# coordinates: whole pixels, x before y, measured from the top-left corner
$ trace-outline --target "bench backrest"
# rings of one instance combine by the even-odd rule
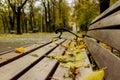
[[[114,53],[108,50],[104,47],[100,46],[99,42],[97,41],[102,42],[119,51],[120,51],[120,0],[104,12],[99,16],[92,21],[90,25],[89,30],[87,33],[87,36],[85,37],[85,41],[88,48],[91,54],[95,60],[95,61],[100,69],[101,68],[107,67],[107,69],[105,69],[105,80],[120,80],[120,58],[113,54]]]

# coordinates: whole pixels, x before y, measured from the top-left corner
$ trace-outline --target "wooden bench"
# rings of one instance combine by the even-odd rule
[[[67,46],[68,44],[72,44],[75,43],[70,40],[66,39],[58,39],[54,41],[45,40],[45,42],[43,42],[37,43],[27,47],[25,47],[25,53],[21,54],[18,54],[13,51],[3,52],[5,53],[0,53],[0,80],[72,80],[72,78],[64,78],[63,75],[68,72],[68,69],[61,66],[59,62],[57,60],[46,58],[45,55],[51,56],[52,55],[62,55],[68,50],[66,49],[68,48],[62,46]],[[110,46],[116,51],[116,50],[120,51],[120,36],[119,38],[120,32],[120,27],[119,29],[120,21],[120,10],[119,12],[120,6],[120,1],[119,1],[94,20],[92,22],[86,36],[84,37],[84,41],[85,41],[88,48],[92,56],[97,64],[99,68],[105,68],[106,66],[105,73],[105,80],[119,80],[120,78],[120,69],[119,71],[120,65],[120,61],[119,57],[118,57],[108,50],[99,44],[100,43],[102,42],[109,45]],[[92,69],[90,65],[88,68],[83,67],[80,68],[80,74],[76,75],[76,80],[83,80],[83,77],[92,72]],[[85,63],[84,65],[90,64],[85,51],[84,50],[82,54],[83,54],[86,56]],[[33,56],[35,54],[38,56]],[[76,35],[76,37],[80,37],[78,36]],[[60,35],[59,38],[61,38]]]
[[[105,80],[120,80],[120,58],[114,54],[114,51],[117,51],[119,56],[120,54],[120,0],[104,12],[99,16],[92,21],[90,25],[89,29],[87,33],[87,35],[84,39],[89,50],[92,56],[97,64],[99,68],[103,68],[108,67],[105,70]],[[104,47],[100,45],[101,42],[106,44],[110,46],[112,48],[112,52]]]
[[[0,53],[0,80],[68,80],[72,80],[72,78],[67,78],[65,79],[63,76],[68,73],[68,69],[61,66],[61,65],[58,61],[54,59],[50,59],[44,56],[46,55],[50,56],[55,55],[63,55],[67,49],[67,47],[62,47],[65,46],[75,43],[76,42],[66,39],[55,39],[54,41],[46,40],[43,42],[39,42],[30,46],[25,47],[25,53],[21,54],[19,54],[13,51],[4,52]],[[81,76],[76,75],[78,76],[76,77],[80,79],[78,80],[82,80],[82,78],[91,72],[92,72],[92,67],[86,68],[83,67],[79,70],[83,72],[81,72]],[[86,54],[85,50],[83,50],[83,53],[86,57],[85,63],[84,65],[90,64]],[[36,57],[33,55],[37,55]]]

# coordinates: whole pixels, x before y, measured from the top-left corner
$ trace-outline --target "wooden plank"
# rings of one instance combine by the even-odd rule
[[[42,61],[37,64],[22,76],[17,80],[45,80],[50,78],[52,76],[49,76],[49,75],[58,62],[57,61],[57,60],[46,58],[45,57]],[[62,55],[64,52],[65,51],[65,47],[61,46],[58,47],[53,51],[49,54],[49,56],[58,55]],[[70,41],[67,41],[62,44],[63,45],[65,46],[68,45]]]
[[[118,1],[109,8],[103,12],[100,16],[96,17],[91,23],[92,24],[97,21],[113,13],[119,10],[120,8],[120,0]]]
[[[83,78],[87,75],[92,72],[92,67],[90,66],[89,68],[85,68],[84,66],[89,65],[90,65],[90,63],[86,53],[85,49],[80,50],[83,52],[80,54],[84,54],[86,58],[83,66],[83,67],[80,68],[80,75],[79,73],[76,77],[76,80],[83,80]],[[61,64],[60,64],[54,74],[53,77],[54,78],[60,80],[73,80],[70,78],[66,78],[62,77],[65,75],[63,74],[68,74],[68,68],[63,68],[65,67],[61,66]],[[75,45],[77,43],[73,42],[72,41],[71,45]],[[68,51],[69,51],[69,50],[68,49]],[[55,79],[53,79],[53,80],[54,80]]]
[[[86,50],[84,49],[82,49],[82,54],[84,54],[86,58],[84,63],[83,67],[80,68],[80,73],[81,74],[77,75],[76,80],[84,80],[82,79],[93,71],[92,68],[91,64],[86,53]],[[88,65],[90,66],[86,68],[85,66],[89,66]]]
[[[120,58],[119,58],[112,53],[107,50],[99,45],[93,40],[87,37],[85,37],[85,41],[88,48],[91,53],[91,54],[95,60],[97,64],[99,67],[99,68],[103,68],[107,67],[107,69],[105,69],[105,80],[120,80],[120,73],[119,75],[120,71],[120,68],[119,70],[120,66]]]
[[[26,68],[34,63],[36,63],[34,62],[42,58],[42,56],[43,56],[48,53],[51,49],[53,49],[59,45],[57,44],[59,44],[64,41],[64,39],[60,39],[62,40],[59,40],[47,45],[48,46],[45,46],[33,52],[18,59],[12,62],[1,67],[0,68],[0,76],[3,76],[1,77],[0,78],[0,80],[9,80],[21,72]],[[35,54],[39,56],[37,57],[31,56],[31,54]]]
[[[2,63],[8,60],[17,56],[22,55],[18,53],[13,52],[15,51],[14,50],[10,52],[2,55],[0,55],[0,58],[2,58],[0,61],[0,63]],[[24,48],[25,49],[25,53],[33,50],[36,48],[37,48],[46,44],[49,44],[50,42],[51,41],[47,42],[46,41],[42,42],[40,44],[40,42],[32,45]]]
[[[62,66],[62,64],[60,63],[55,72],[52,78],[55,78],[51,80],[57,79],[60,80],[73,80],[70,78],[64,78],[63,76],[66,74],[68,74],[68,71],[69,69]],[[74,46],[76,44],[73,40],[70,45]],[[69,50],[70,49],[66,50],[69,51]]]
[[[89,30],[93,29],[102,28],[110,28],[108,27],[113,28],[119,27],[117,26],[120,25],[120,11],[119,11],[115,13],[114,14],[107,17],[91,25],[90,24]]]
[[[100,41],[105,43],[120,51],[120,30],[112,30],[114,29],[110,30],[111,29],[107,30],[96,30],[88,31],[87,35],[92,37],[98,40],[100,40]]]

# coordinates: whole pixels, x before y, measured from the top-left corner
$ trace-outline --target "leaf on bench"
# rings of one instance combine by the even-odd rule
[[[18,48],[17,47],[14,51],[14,52],[23,54],[24,52],[25,54],[25,49],[22,47]]]
[[[4,58],[0,57],[0,61],[3,60],[9,60],[11,58]]]
[[[103,80],[104,78],[104,70],[102,69],[103,70],[95,71],[91,73],[82,80]]]
[[[40,57],[36,54],[29,54],[34,57]]]

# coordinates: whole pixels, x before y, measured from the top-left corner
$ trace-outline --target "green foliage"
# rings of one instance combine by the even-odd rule
[[[55,6],[55,14],[52,15],[52,20],[55,15],[55,20],[56,18],[55,22],[55,26],[58,27],[62,27],[60,26],[64,27],[64,26],[68,27],[69,23],[70,9],[70,8],[66,2],[64,1],[63,0],[60,4],[59,2],[55,4],[60,6]],[[53,24],[54,24],[54,23],[53,22]]]
[[[95,2],[93,1],[95,0],[81,0],[79,3],[78,1],[74,8],[75,10],[74,17],[75,15],[76,19],[77,26],[79,26],[81,30],[87,30],[87,26],[89,25],[93,18],[94,19],[99,13],[99,7],[97,3]]]

